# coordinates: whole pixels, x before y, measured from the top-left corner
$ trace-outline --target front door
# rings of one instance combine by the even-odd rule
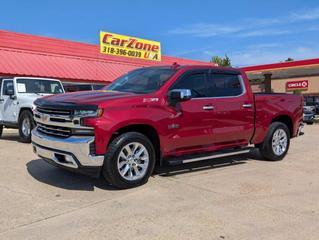
[[[170,90],[177,89],[189,89],[192,93],[192,99],[187,101],[178,103],[175,107],[176,114],[171,120],[169,127],[171,127],[169,139],[169,144],[167,144],[167,151],[173,153],[180,153],[184,154],[199,150],[204,148],[213,143],[210,131],[212,123],[212,116],[210,113],[211,108],[209,99],[206,99],[206,90],[207,86],[208,70],[197,70],[193,71],[187,72],[173,84]]]
[[[8,122],[16,122],[17,114],[16,112],[17,108],[17,101],[11,96],[9,96],[8,91],[9,88],[14,89],[14,84],[13,80],[6,80],[6,79],[2,81],[2,85],[0,99],[0,111],[1,115],[0,116],[1,121]]]

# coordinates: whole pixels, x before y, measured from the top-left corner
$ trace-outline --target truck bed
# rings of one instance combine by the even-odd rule
[[[303,117],[303,99],[302,95],[281,93],[254,93],[255,107],[255,133],[252,142],[256,144],[262,142],[270,124],[273,119],[280,116],[287,116],[287,119],[291,119],[291,137],[296,137],[298,129]]]

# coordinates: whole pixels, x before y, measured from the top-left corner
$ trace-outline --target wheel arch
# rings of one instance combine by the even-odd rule
[[[293,135],[294,128],[292,119],[289,115],[283,114],[284,115],[279,115],[272,119],[271,123],[276,122],[280,122],[284,124],[288,127],[290,135],[291,138]]]
[[[109,140],[107,146],[109,146],[112,141],[118,136],[124,133],[129,132],[137,132],[142,134],[149,138],[149,139],[152,143],[154,147],[156,155],[156,162],[161,164],[161,155],[162,157],[161,150],[161,144],[159,134],[155,127],[151,126],[153,125],[142,123],[144,124],[130,124],[119,128],[115,131],[114,131]]]
[[[22,107],[19,109],[18,120],[19,122],[19,119],[23,111],[30,111],[33,115],[32,108],[28,107]]]

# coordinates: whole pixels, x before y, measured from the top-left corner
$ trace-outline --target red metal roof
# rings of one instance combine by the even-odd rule
[[[43,37],[5,31],[0,31],[0,75],[36,76],[57,78],[76,81],[89,81],[100,82],[111,81],[122,74],[135,68],[146,66],[171,64],[175,62],[182,64],[202,64],[204,62],[167,56],[162,56],[162,62],[147,61],[136,59],[111,56],[99,53],[99,46],[97,45]]]
[[[263,71],[270,70],[280,69],[289,68],[299,67],[315,65],[319,65],[319,58],[315,59],[310,59],[287,62],[283,62],[270,64],[259,65],[246,67],[240,68],[243,70],[247,72]]]

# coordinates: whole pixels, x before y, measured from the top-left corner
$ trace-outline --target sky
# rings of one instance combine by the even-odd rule
[[[71,0],[39,1],[34,0],[24,1],[9,0],[1,2],[0,29],[82,42],[98,44],[100,30],[144,38],[161,42],[162,54],[172,56],[208,61],[215,55],[223,56],[227,54],[231,59],[234,66],[247,66],[278,62],[282,61],[290,57],[296,60],[311,58],[319,58],[319,0],[268,0],[264,1],[236,0],[220,1],[183,0],[175,1],[161,0],[107,1],[93,0],[89,1],[79,0],[75,1]]]

